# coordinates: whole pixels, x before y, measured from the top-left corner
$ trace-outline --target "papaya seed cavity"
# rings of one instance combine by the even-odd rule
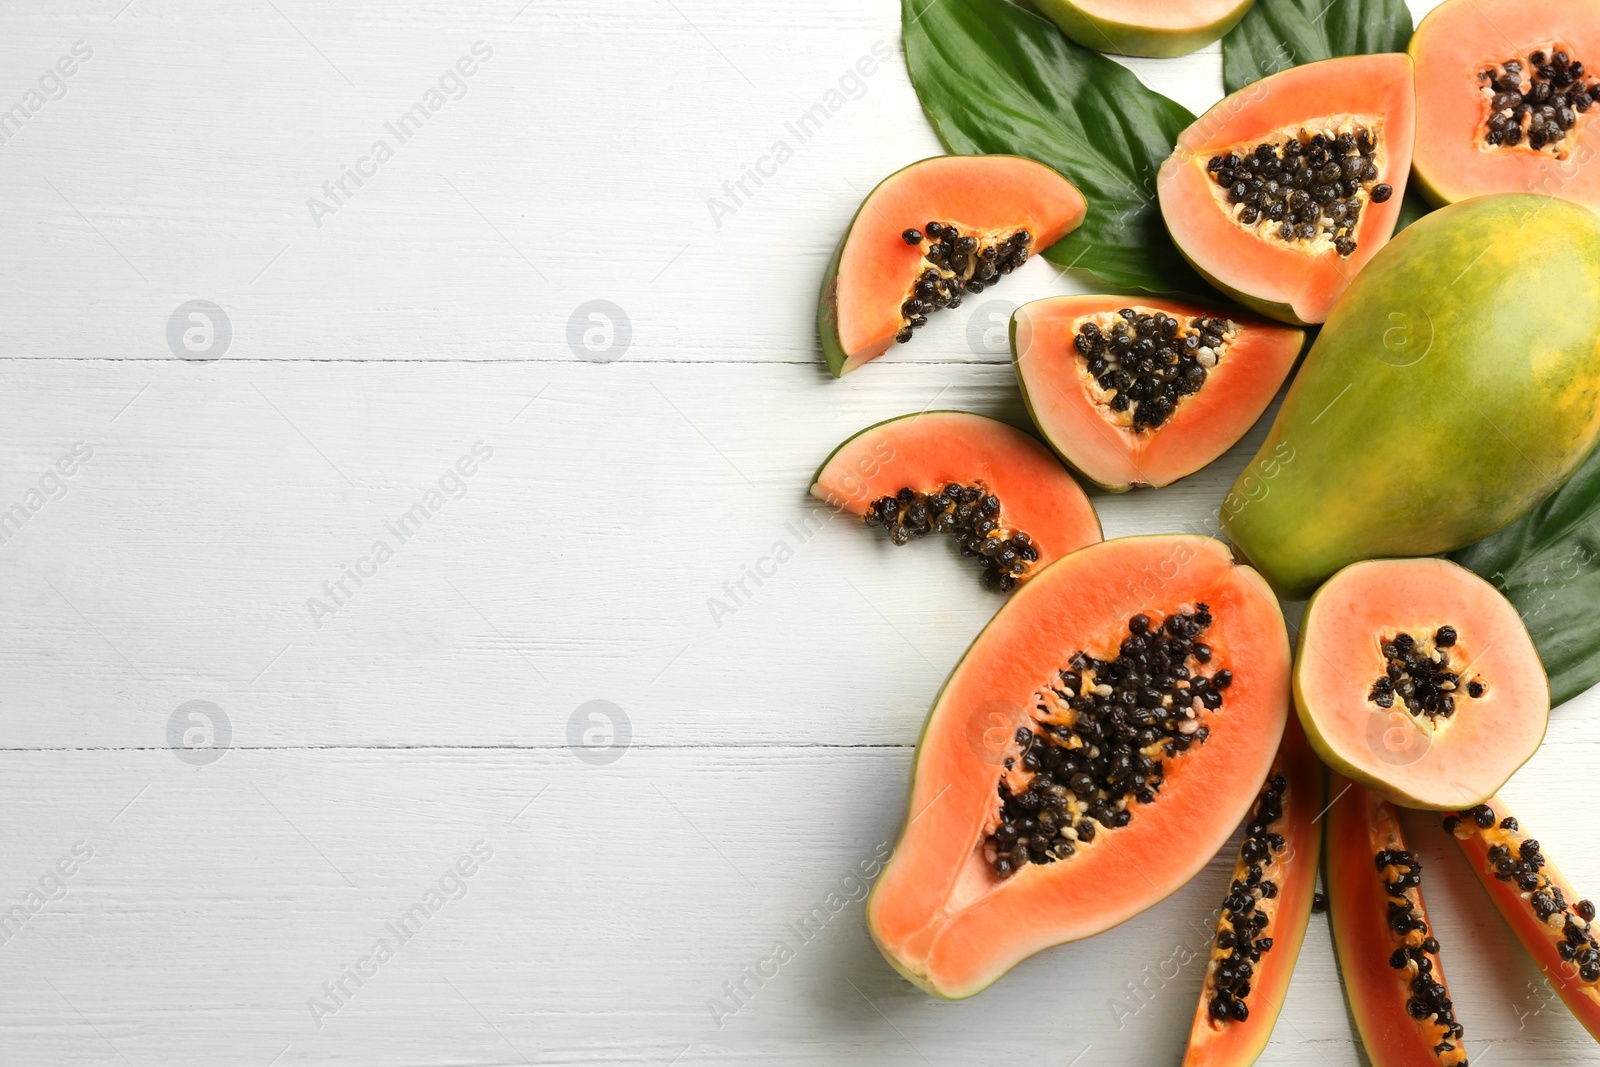
[[[1564,142],[1581,118],[1600,98],[1600,82],[1588,79],[1584,64],[1554,44],[1548,48],[1533,51],[1524,57],[1508,59],[1479,72],[1480,89],[1488,101],[1488,112],[1481,129],[1483,144],[1500,151],[1522,146],[1537,152],[1547,149],[1558,158],[1567,158]]]
[[[894,339],[900,344],[909,341],[917,329],[927,324],[928,316],[938,309],[959,307],[964,293],[980,293],[1025,263],[1031,251],[1034,236],[1025,228],[1008,234],[964,235],[955,224],[929,221],[923,229],[907,228],[900,236],[906,244],[923,247],[922,267],[901,309],[902,324]]]
[[[1116,655],[1105,660],[1078,651],[1052,684],[1037,696],[1035,725],[1018,727],[1014,740],[1019,754],[1007,758],[999,788],[997,825],[983,843],[984,855],[996,875],[1006,879],[1027,863],[1046,864],[1067,858],[1102,833],[1128,825],[1136,813],[1130,804],[1155,804],[1164,778],[1164,762],[1206,741],[1210,731],[1202,717],[1221,708],[1233,678],[1231,670],[1215,669],[1213,649],[1201,640],[1214,620],[1208,607],[1202,603],[1155,621],[1143,612],[1130,618]],[[1214,673],[1202,673],[1208,663]]]
[[[982,486],[950,483],[927,494],[906,486],[893,495],[881,497],[871,504],[863,517],[866,525],[885,527],[892,543],[898,546],[931,533],[949,533],[956,536],[961,555],[980,559],[984,565],[983,582],[986,588],[1008,593],[1039,558],[1039,552],[1028,533],[1011,529],[1005,523],[1002,502]]]
[[[1281,141],[1258,143],[1252,151],[1241,150],[1209,158],[1206,171],[1220,189],[1236,223],[1271,240],[1318,249],[1329,244],[1342,257],[1349,257],[1357,248],[1355,235],[1365,203],[1385,203],[1393,194],[1392,186],[1379,182],[1378,135],[1365,125],[1350,123],[1351,128],[1338,131],[1311,132],[1303,128]]]
[[[1238,334],[1239,326],[1228,320],[1204,315],[1184,322],[1163,312],[1129,308],[1081,322],[1073,340],[1081,368],[1092,379],[1094,398],[1136,433],[1159,428],[1173,415],[1184,398],[1199,392]]]

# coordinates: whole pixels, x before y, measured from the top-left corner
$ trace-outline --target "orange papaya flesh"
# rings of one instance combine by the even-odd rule
[[[1312,912],[1321,853],[1326,774],[1295,719],[1290,716],[1274,765],[1248,819],[1228,895],[1224,900],[1184,1060],[1183,1067],[1243,1067],[1256,1061],[1266,1046],[1282,1007]]]
[[[939,308],[959,306],[963,294],[980,292],[1009,274],[1036,252],[1042,251],[1082,224],[1088,206],[1076,187],[1052,168],[1017,156],[938,156],[911,165],[889,176],[868,195],[853,219],[825,273],[818,309],[819,333],[828,367],[836,378],[883,354],[896,342],[905,342]]]
[[[1067,296],[1029,302],[1017,310],[1011,322],[1012,352],[1023,396],[1040,432],[1069,465],[1103,488],[1120,492],[1136,486],[1163,486],[1202,469],[1236,443],[1260,417],[1287,376],[1304,344],[1305,331],[1241,314],[1158,297],[1137,301],[1117,296]]]
[[[1328,765],[1403,806],[1452,811],[1475,804],[1496,792],[1539,747],[1550,716],[1548,682],[1537,652],[1516,608],[1488,582],[1451,561],[1431,558],[1369,561],[1345,567],[1317,591],[1304,612],[1294,678],[1297,711],[1314,748]]]
[[[1499,799],[1491,798],[1482,805],[1444,817],[1444,826],[1460,847],[1494,904],[1559,996],[1590,1034],[1600,1041],[1600,940],[1594,927],[1596,909],[1592,900],[1580,899],[1563,875]]]
[[[1414,91],[1410,58],[1398,53],[1343,57],[1291,67],[1227,96],[1180,135],[1174,153],[1162,164],[1156,184],[1163,217],[1176,246],[1189,262],[1219,289],[1264,315],[1297,325],[1323,322],[1352,279],[1393,234],[1410,168],[1414,130]]]
[[[1375,1067],[1467,1067],[1462,1028],[1451,1006],[1437,941],[1432,935],[1420,886],[1422,867],[1416,855],[1409,851],[1394,806],[1363,787],[1333,775],[1328,788],[1335,798],[1326,816],[1326,883],[1331,927],[1345,994],[1369,1059]]]
[[[1600,63],[1600,10],[1589,0],[1446,0],[1423,18],[1408,49],[1415,63],[1419,122],[1413,164],[1415,181],[1425,197],[1439,205],[1493,193],[1538,193],[1566,198],[1600,211],[1600,174],[1589,164],[1600,150],[1600,80],[1588,68]]]
[[[981,562],[986,586],[1007,592],[1059,557],[1102,538],[1098,517],[1082,488],[1040,442],[1012,426],[981,415],[956,411],[928,411],[892,419],[865,429],[838,446],[817,471],[810,490],[813,495],[885,531],[892,543],[903,544],[932,532],[955,535],[963,553]]]
[[[1249,808],[1272,760],[1287,717],[1288,647],[1278,603],[1258,575],[1235,562],[1222,543],[1192,534],[1121,538],[1080,549],[1040,572],[1011,598],[973,643],[938,695],[918,744],[908,818],[898,847],[868,902],[869,929],[889,962],[924,990],[949,999],[973,995],[1035,951],[1107,930],[1169,895],[1203,867]]]

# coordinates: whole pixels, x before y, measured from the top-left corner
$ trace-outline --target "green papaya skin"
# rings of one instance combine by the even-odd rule
[[[1600,431],[1600,218],[1579,205],[1550,197],[1517,194],[1474,198],[1436,211],[1399,233],[1361,272],[1338,303],[1299,372],[1260,451],[1229,493],[1222,510],[1223,531],[1281,595],[1300,600],[1346,564],[1369,558],[1433,555],[1471,544],[1511,524],[1562,484],[1594,446]]]
[[[1188,54],[1222,38],[1244,17],[1254,0],[1241,0],[1211,23],[1195,25],[1180,24],[1183,28],[1172,28],[1160,24],[1140,25],[1138,14],[1130,13],[1125,21],[1113,21],[1093,15],[1070,0],[1035,0],[1037,8],[1055,23],[1076,43],[1099,52],[1141,57],[1171,58]]]

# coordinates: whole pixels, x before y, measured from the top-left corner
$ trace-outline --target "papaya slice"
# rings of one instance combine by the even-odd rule
[[[1481,195],[1508,192],[1540,193],[1566,198],[1600,211],[1600,174],[1589,164],[1600,150],[1600,79],[1589,68],[1600,63],[1600,10],[1589,0],[1447,0],[1424,17],[1408,49],[1415,63],[1419,122],[1413,166],[1418,189],[1434,204],[1446,204]]]
[[[1039,0],[1038,7],[1073,40],[1089,49],[1121,55],[1167,58],[1188,54],[1225,36],[1249,9],[1254,0]]]
[[[1394,807],[1375,794],[1334,774],[1329,784],[1335,798],[1327,814],[1326,881],[1331,929],[1346,996],[1368,1056],[1374,1067],[1468,1067],[1461,1025],[1455,1017],[1439,955],[1440,947],[1430,929],[1421,889],[1422,864],[1408,848]]]
[[[1399,53],[1336,58],[1289,68],[1242,89],[1215,105],[1179,136],[1176,149],[1159,170],[1157,189],[1164,220],[1178,249],[1212,284],[1264,315],[1295,324],[1321,323],[1354,277],[1393,234],[1412,158],[1415,108],[1411,60]]]
[[[1321,817],[1325,809],[1325,769],[1312,752],[1298,723],[1290,716],[1275,762],[1245,825],[1245,833],[1228,894],[1224,899],[1184,1060],[1183,1067],[1241,1067],[1256,1062],[1267,1043],[1281,1010],[1313,908],[1322,841]]]
[[[1289,653],[1282,615],[1266,584],[1215,540],[1193,535],[1127,537],[1086,547],[1048,566],[1008,600],[958,663],[935,701],[917,748],[908,817],[898,847],[868,902],[869,928],[888,961],[910,980],[939,997],[960,998],[979,992],[1022,959],[1042,949],[1104,931],[1163,899],[1199,872],[1248,810],[1269,768],[1287,717]]]
[[[1447,559],[1368,560],[1342,569],[1312,597],[1304,612],[1294,678],[1296,709],[1314,748],[1328,765],[1402,806],[1438,810],[1468,808],[1492,796],[1539,747],[1550,715],[1548,682],[1532,641],[1515,607],[1486,580]]]
[[[980,293],[1079,226],[1088,212],[1084,198],[1072,183],[1044,164],[1016,156],[940,156],[915,163],[889,176],[870,193],[856,213],[825,273],[819,304],[819,331],[827,365],[836,378],[883,354],[896,342],[905,343],[936,309],[958,307],[965,293]]]
[[[1590,899],[1580,899],[1556,866],[1545,856],[1538,841],[1533,839],[1498,798],[1491,798],[1482,805],[1444,817],[1444,826],[1456,841],[1501,914],[1560,997],[1590,1034],[1600,1041],[1600,940],[1594,925],[1596,906]]]
[[[1059,557],[1103,538],[1097,514],[1079,484],[1036,439],[1009,425],[981,415],[957,411],[929,411],[891,419],[861,431],[838,446],[817,471],[810,489],[811,494],[885,531],[892,544],[901,545],[934,532],[954,535],[962,554],[980,561],[985,586],[1007,593]]]
[[[1042,435],[1066,462],[1100,487],[1119,492],[1138,486],[1164,486],[1204,467],[1231,447],[1259,418],[1287,376],[1304,343],[1304,331],[1240,314],[1159,298],[1139,302],[1116,296],[1069,296],[1034,301],[1019,307],[1011,322],[1012,352],[1023,396]]]

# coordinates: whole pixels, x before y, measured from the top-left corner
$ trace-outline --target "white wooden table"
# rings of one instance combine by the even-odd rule
[[[786,9],[703,0],[394,2],[283,0],[55,0],[0,7],[0,106],[41,90],[40,106],[1,145],[0,508],[39,506],[0,546],[1,909],[22,908],[0,947],[0,1063],[24,1065],[998,1064],[1119,1065],[1177,1062],[1200,971],[1171,961],[1206,944],[1228,856],[1164,904],[1102,937],[1036,956],[978,999],[937,1004],[895,976],[869,943],[855,870],[896,836],[914,739],[935,688],[997,603],[945,545],[893,550],[805,497],[809,474],[834,443],[866,424],[935,402],[1024,422],[999,328],[1016,302],[1073,288],[1042,260],[845,382],[821,371],[812,318],[818,276],[856,202],[886,172],[938,151],[899,59],[898,5],[831,0]],[[1441,833],[1419,818],[1412,825],[1473,1064],[1597,1064],[1597,1047],[1550,996]],[[1600,890],[1591,814],[1600,802],[1593,692],[1555,715],[1547,745],[1505,794],[1579,886]],[[1357,1063],[1322,917],[1317,917],[1265,1064]],[[1097,498],[1107,535],[1196,527],[1245,460],[1264,426],[1209,471],[1165,491]],[[1221,93],[1216,48],[1184,61],[1133,64],[1151,84],[1198,110]],[[844,103],[802,144],[785,125],[837,88]],[[728,591],[781,541],[794,555],[733,600]],[[782,941],[795,953],[773,977],[750,980]],[[614,304],[610,337],[586,317],[591,300]],[[214,749],[180,760],[168,737],[205,742]],[[417,103],[438,106],[397,136],[391,129]],[[211,334],[183,306],[210,300]],[[858,59],[887,55],[853,82]]]

